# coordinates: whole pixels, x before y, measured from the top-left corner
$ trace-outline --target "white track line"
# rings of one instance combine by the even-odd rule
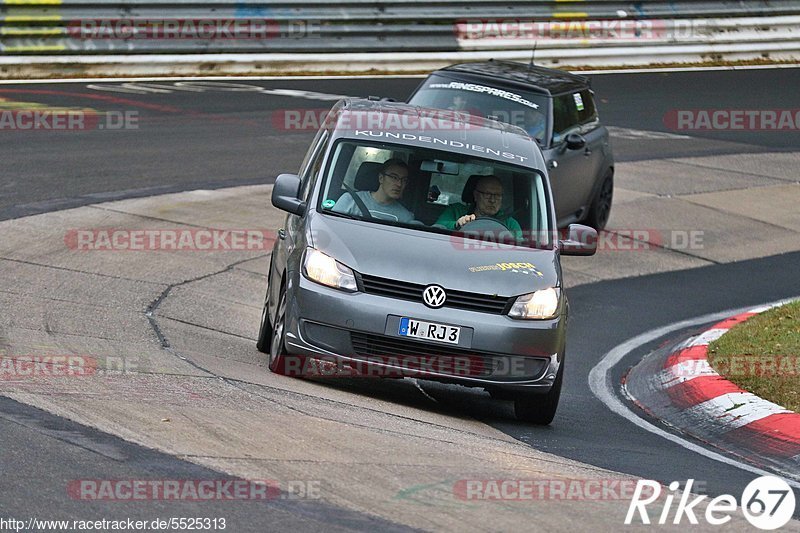
[[[743,463],[705,448],[666,431],[642,419],[623,403],[615,393],[616,385],[611,381],[610,372],[623,358],[637,348],[672,332],[704,323],[727,318],[751,310],[754,306],[709,314],[681,321],[643,333],[618,345],[606,354],[603,358],[591,371],[588,379],[590,388],[597,398],[612,411],[637,426],[705,457],[762,476],[775,474],[751,465]],[[794,476],[782,473],[791,486],[800,489],[800,482],[794,480]],[[769,304],[776,305],[798,299],[794,297]]]
[[[425,78],[426,74],[393,74],[373,75],[366,74],[362,75],[303,76],[296,75],[284,76],[182,76],[160,77],[100,78],[82,78],[26,79],[0,80],[0,85],[18,84],[74,83],[121,82],[186,81],[244,80],[255,81],[341,79],[381,79],[404,78]],[[644,68],[573,71],[574,73],[584,75],[627,74],[665,73],[716,71],[751,70],[765,70],[795,68],[800,68],[800,62],[789,64],[759,65],[696,67]]]
[[[181,81],[269,81],[292,80],[365,79],[424,78],[428,75],[420,74],[394,74],[392,75],[336,75],[326,76],[316,75],[304,76],[298,75],[276,76],[235,76],[231,75],[219,76],[182,76],[111,78],[80,78],[28,79],[6,79],[0,80],[0,85],[17,84],[78,83],[90,83],[107,82],[111,83],[126,82],[158,82]]]
[[[722,71],[745,70],[760,70],[790,68],[800,68],[800,63],[785,63],[785,64],[726,66],[669,67],[657,68],[639,68],[602,70],[604,69],[575,71],[576,74],[593,75],[610,74],[631,73],[635,74],[658,73],[669,73],[699,71]]]

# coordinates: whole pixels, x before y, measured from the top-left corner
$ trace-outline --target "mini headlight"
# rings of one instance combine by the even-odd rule
[[[548,288],[520,296],[516,299],[508,315],[513,318],[528,319],[549,319],[555,317],[558,311],[560,296],[560,289],[556,288]]]
[[[303,263],[303,273],[309,279],[320,284],[339,289],[352,292],[357,291],[357,284],[352,270],[321,251],[309,247],[306,251]]]

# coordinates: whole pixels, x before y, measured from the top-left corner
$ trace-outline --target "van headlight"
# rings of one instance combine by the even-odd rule
[[[517,297],[508,314],[511,318],[528,319],[550,319],[555,317],[558,311],[560,298],[560,288],[547,288]]]
[[[326,254],[314,248],[307,248],[303,262],[303,273],[310,280],[331,287],[351,292],[357,292],[357,283],[352,269],[340,263]]]

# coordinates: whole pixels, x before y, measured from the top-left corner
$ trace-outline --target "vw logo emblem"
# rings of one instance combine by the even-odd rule
[[[446,300],[445,290],[440,285],[428,285],[423,292],[423,302],[429,307],[434,308],[438,308],[443,306]]]

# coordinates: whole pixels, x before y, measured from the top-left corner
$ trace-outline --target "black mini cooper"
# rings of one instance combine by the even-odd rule
[[[592,91],[588,78],[563,71],[515,62],[490,60],[485,62],[457,64],[432,72],[409,99],[410,104],[475,114],[519,126],[538,142],[543,152],[552,186],[558,226],[563,227],[579,221],[600,231],[609,220],[613,194],[614,161],[607,130],[599,120]]]

